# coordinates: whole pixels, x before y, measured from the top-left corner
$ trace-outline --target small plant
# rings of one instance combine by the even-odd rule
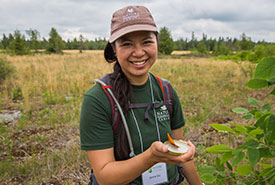
[[[21,87],[18,87],[14,88],[12,92],[13,92],[12,97],[13,100],[19,100],[23,99],[23,95]]]
[[[42,97],[45,104],[49,105],[53,105],[58,103],[59,99],[54,93],[48,91],[44,91],[42,94]]]
[[[207,152],[215,154],[220,154],[220,157],[216,157],[215,166],[204,166],[199,169],[201,175],[201,179],[206,183],[213,184],[223,184],[226,182],[231,182],[231,184],[243,185],[244,184],[251,185],[255,184],[265,185],[266,183],[275,184],[275,168],[274,164],[275,150],[275,114],[271,112],[273,108],[268,104],[261,105],[255,98],[250,97],[248,98],[250,105],[255,109],[249,110],[240,107],[233,109],[233,112],[240,114],[244,114],[243,119],[248,120],[256,119],[256,122],[252,125],[244,126],[234,123],[230,123],[232,127],[226,125],[214,124],[210,125],[216,130],[233,134],[236,140],[241,138],[244,142],[240,146],[233,148],[224,144],[216,145],[210,147],[206,149]],[[254,89],[258,89],[275,85],[275,57],[271,57],[262,60],[256,68],[255,74],[254,78],[245,85]],[[271,95],[275,95],[275,87],[270,93]],[[227,167],[228,171],[225,171],[225,167]]]

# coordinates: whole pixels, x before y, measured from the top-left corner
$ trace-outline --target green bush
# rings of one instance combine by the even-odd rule
[[[237,54],[238,58],[240,58],[241,61],[245,61],[248,60],[248,56],[253,54],[252,53],[252,52],[248,50],[243,50],[245,51],[242,51]]]
[[[5,60],[5,59],[0,57],[0,86],[5,80],[6,79],[11,76],[14,71],[14,67],[10,64],[11,63]]]
[[[201,179],[207,184],[223,184],[226,182],[232,182],[232,184],[243,185],[260,184],[258,185],[275,184],[275,167],[272,161],[275,156],[275,114],[271,112],[272,108],[268,103],[261,106],[259,102],[255,98],[249,97],[248,100],[252,108],[254,109],[250,110],[240,107],[233,109],[232,111],[238,114],[243,114],[242,119],[249,120],[255,119],[255,123],[252,125],[243,126],[235,123],[230,123],[232,127],[226,125],[216,124],[210,124],[214,129],[222,132],[231,133],[236,141],[245,141],[239,146],[232,148],[224,144],[216,145],[210,147],[206,149],[207,152],[221,155],[216,157],[215,166],[203,166],[198,170],[201,175]],[[254,78],[245,85],[253,89],[260,89],[269,86],[275,86],[275,57],[272,57],[264,59],[257,65]],[[270,93],[271,95],[275,95],[275,87]]]

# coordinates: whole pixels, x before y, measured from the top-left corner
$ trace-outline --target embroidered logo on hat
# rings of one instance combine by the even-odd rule
[[[129,13],[133,12],[133,8],[129,8],[128,11]]]
[[[124,22],[132,20],[137,19],[141,16],[140,15],[138,12],[134,12],[133,9],[128,9],[129,14],[124,15],[123,18],[123,22]]]

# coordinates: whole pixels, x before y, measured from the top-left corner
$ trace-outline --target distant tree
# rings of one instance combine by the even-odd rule
[[[189,43],[189,50],[194,50],[196,48],[197,44],[197,39],[195,37],[195,33],[193,32],[192,31],[191,40]]]
[[[7,48],[9,44],[9,40],[8,37],[4,34],[3,33],[3,37],[1,42],[4,50],[5,49]]]
[[[9,43],[8,48],[8,52],[12,54],[18,55],[22,55],[29,54],[29,48],[27,48],[24,35],[21,35],[20,31],[18,30],[17,29],[14,33],[13,40]]]
[[[78,44],[79,46],[77,38],[74,38],[71,43],[71,49],[78,49]]]
[[[200,42],[199,40],[197,47],[197,51],[202,54],[207,54],[209,51],[204,41],[202,39]]]
[[[79,51],[81,54],[84,49],[85,51],[84,38],[82,34],[81,35],[80,33],[78,48],[79,46]]]
[[[230,47],[227,46],[225,41],[222,39],[221,38],[220,42],[216,42],[213,50],[213,54],[216,55],[227,55],[231,54],[231,50]]]
[[[37,52],[39,47],[39,42],[38,40],[40,36],[40,33],[36,30],[28,29],[30,30],[26,30],[26,34],[29,35],[30,39],[30,48],[35,50],[35,52]]]
[[[60,35],[58,33],[55,28],[52,28],[49,34],[50,37],[49,38],[47,46],[46,51],[50,53],[62,53],[62,49],[64,48],[64,44],[62,39]]]
[[[174,42],[171,36],[171,34],[168,29],[169,28],[163,27],[160,29],[159,38],[159,52],[163,54],[171,54],[174,49]]]
[[[182,38],[179,39],[174,42],[175,50],[187,50],[187,40],[185,40]]]
[[[202,38],[203,39],[199,41],[197,45],[197,51],[202,54],[208,54],[209,52],[209,47],[207,45],[207,35],[203,33]]]
[[[14,40],[14,36],[10,33],[9,32],[8,43],[9,43]]]
[[[48,44],[48,43],[47,39],[43,37],[41,43],[41,47],[42,49],[46,49],[46,48]]]
[[[252,43],[251,38],[246,36],[244,32],[241,36],[241,39],[239,45],[240,43],[240,49],[243,50],[248,50],[252,49],[253,45],[253,41]]]

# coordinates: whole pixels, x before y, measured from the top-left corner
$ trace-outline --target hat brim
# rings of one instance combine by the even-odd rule
[[[112,34],[109,40],[110,43],[114,42],[116,40],[120,37],[126,34],[137,31],[150,31],[157,32],[158,30],[156,26],[145,24],[139,24],[137,25],[131,25],[124,28],[120,29]]]

